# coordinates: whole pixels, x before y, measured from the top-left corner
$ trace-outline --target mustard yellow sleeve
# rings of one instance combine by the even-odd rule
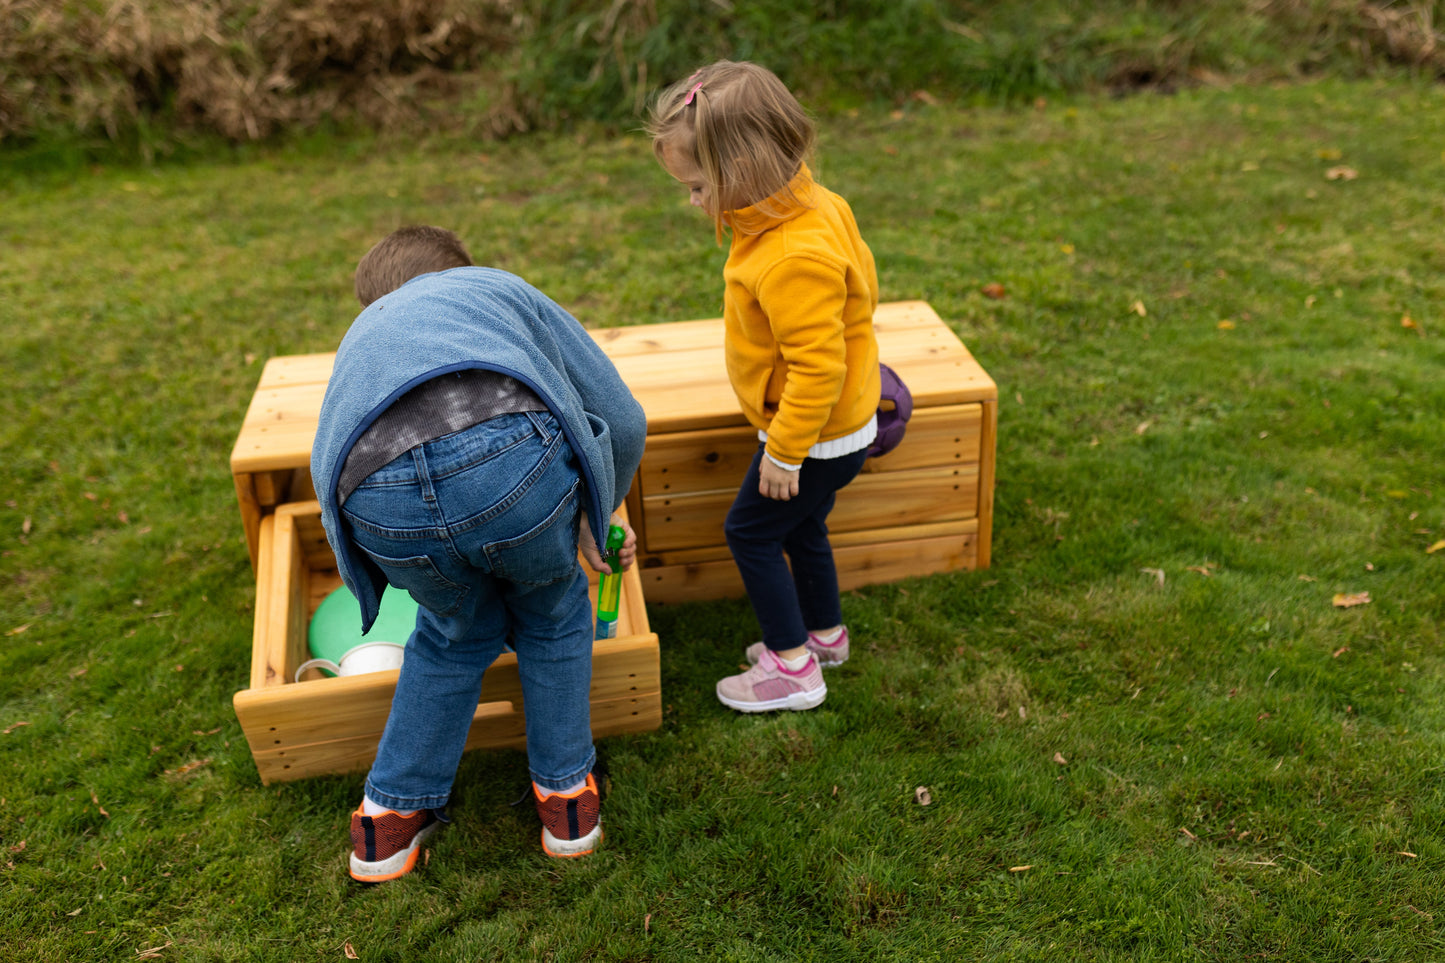
[[[843,312],[848,296],[843,268],[809,255],[794,255],[781,260],[759,280],[757,295],[761,309],[767,316],[779,353],[786,367],[786,380],[776,413],[768,427],[767,453],[786,464],[801,464],[819,437],[841,395],[846,371],[846,348]]]

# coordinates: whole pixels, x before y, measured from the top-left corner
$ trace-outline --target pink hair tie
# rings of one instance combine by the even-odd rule
[[[694,85],[684,99],[684,107],[692,104],[696,95],[703,86],[703,82],[699,81],[696,85]]]

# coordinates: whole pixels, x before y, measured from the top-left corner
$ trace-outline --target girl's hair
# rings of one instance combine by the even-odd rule
[[[813,151],[817,137],[814,124],[797,100],[775,74],[758,64],[723,60],[701,68],[690,77],[665,89],[654,103],[646,130],[653,138],[653,151],[660,162],[674,150],[692,159],[702,173],[713,199],[713,218],[721,240],[724,211],[756,205],[763,214],[779,214],[783,207],[805,202],[792,193],[789,184]]]
[[[473,265],[468,251],[457,235],[448,230],[431,226],[412,226],[399,229],[389,234],[368,251],[358,264],[355,276],[355,292],[363,308],[419,275]]]

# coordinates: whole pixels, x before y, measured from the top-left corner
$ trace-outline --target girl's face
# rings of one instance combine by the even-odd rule
[[[685,152],[672,148],[665,148],[662,155],[662,165],[666,171],[688,189],[690,205],[701,209],[710,216],[715,216],[714,202],[700,167]]]

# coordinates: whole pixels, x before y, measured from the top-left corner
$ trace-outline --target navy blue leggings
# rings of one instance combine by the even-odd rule
[[[760,444],[725,522],[726,540],[740,572],[767,646],[776,652],[804,645],[809,631],[821,631],[842,623],[837,575],[825,520],[835,504],[835,494],[857,475],[867,457],[866,450],[833,459],[806,459],[800,471],[798,495],[786,501],[770,499],[759,493],[759,467],[765,451]]]

